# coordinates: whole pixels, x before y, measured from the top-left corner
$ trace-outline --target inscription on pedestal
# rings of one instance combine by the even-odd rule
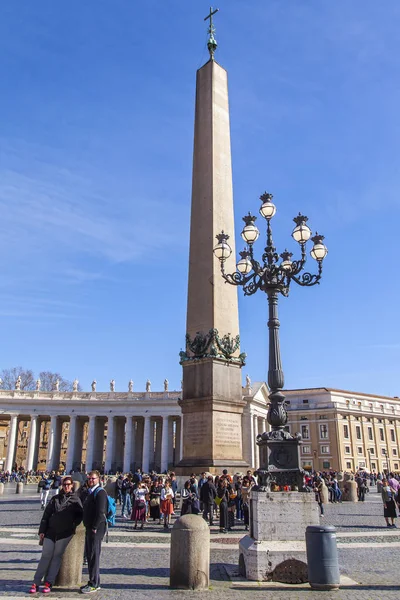
[[[224,459],[226,458],[230,458],[234,460],[242,460],[242,443],[241,420],[241,414],[221,413],[215,413],[214,416],[213,439],[214,451],[215,457]]]
[[[185,457],[195,457],[208,456],[210,452],[211,438],[211,424],[208,415],[204,415],[200,413],[194,413],[185,416],[185,421],[184,426],[185,430],[184,449],[184,453]]]

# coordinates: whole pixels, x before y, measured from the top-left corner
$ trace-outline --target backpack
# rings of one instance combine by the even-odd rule
[[[116,503],[115,499],[111,497],[107,494],[107,504],[106,521],[107,527],[110,526],[114,526],[115,524],[116,512],[117,510]],[[94,496],[95,498],[99,490],[104,489],[99,486],[94,492]]]

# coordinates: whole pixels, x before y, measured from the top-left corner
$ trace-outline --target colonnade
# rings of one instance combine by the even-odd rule
[[[8,435],[7,454],[3,470],[10,471],[14,468],[18,439],[18,420],[30,421],[29,433],[24,468],[28,471],[37,468],[42,425],[49,422],[47,445],[46,470],[58,470],[60,463],[63,425],[68,422],[68,436],[65,466],[67,472],[78,468],[103,470],[107,472],[123,471],[128,472],[140,467],[145,473],[153,469],[162,472],[178,463],[181,458],[182,440],[182,417],[177,415],[115,415],[103,416],[73,414],[69,416],[53,415],[49,416],[41,415],[11,415]]]

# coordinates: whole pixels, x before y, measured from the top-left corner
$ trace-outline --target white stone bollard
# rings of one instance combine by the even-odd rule
[[[170,587],[181,589],[208,589],[209,585],[210,557],[210,534],[208,525],[200,516],[192,514],[187,514],[177,520],[173,527],[171,535],[170,570]]]
[[[18,482],[16,485],[16,494],[22,494],[23,492],[23,486],[24,486],[23,482]]]
[[[1,482],[0,485],[0,495],[3,495],[4,493],[4,483]]]
[[[85,528],[82,522],[76,529],[76,532],[69,543],[63,555],[59,571],[57,575],[55,585],[61,587],[77,587],[81,585],[82,581],[82,573],[84,553],[85,537]]]
[[[349,480],[347,481],[346,482],[345,487],[347,491],[345,495],[343,496],[343,500],[351,502],[356,502],[358,501],[357,488],[357,483],[353,480]]]

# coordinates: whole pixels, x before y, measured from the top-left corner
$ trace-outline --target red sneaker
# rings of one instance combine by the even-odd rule
[[[51,585],[49,582],[45,582],[42,592],[42,593],[47,594],[51,592],[52,583]]]
[[[29,590],[29,594],[34,594],[38,592],[39,591],[38,587],[34,582]]]

